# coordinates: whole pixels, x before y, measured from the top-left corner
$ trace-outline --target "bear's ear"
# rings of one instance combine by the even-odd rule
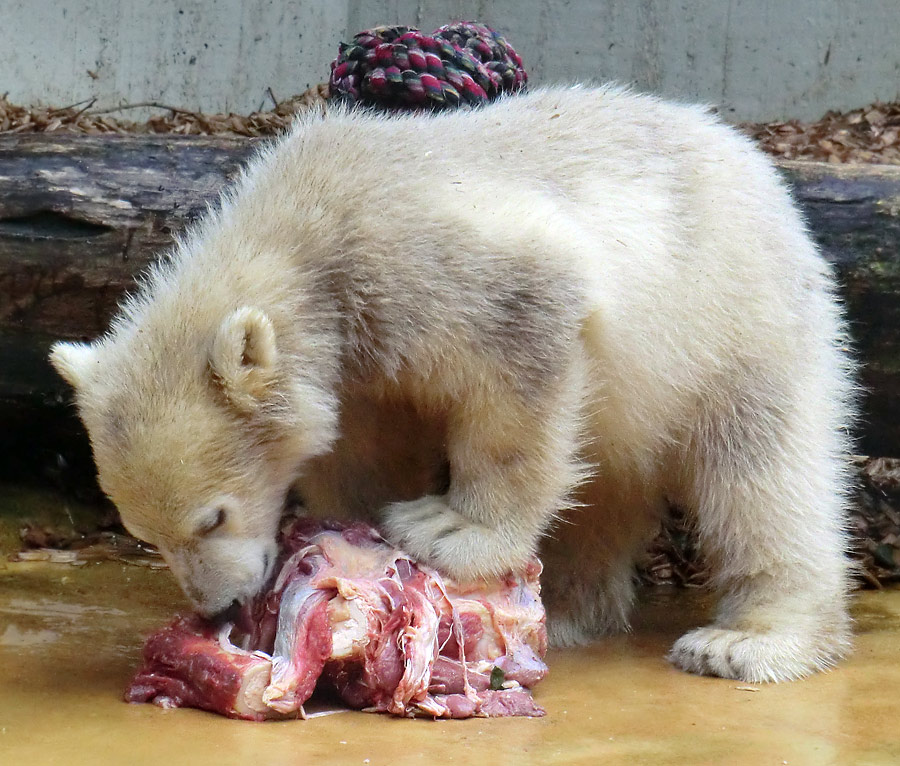
[[[225,318],[216,333],[211,346],[209,360],[211,370],[215,378],[232,401],[242,409],[250,410],[265,396],[274,377],[277,363],[277,352],[274,329],[271,322],[263,311],[251,307],[242,307]]]
[[[92,367],[96,362],[96,350],[93,345],[85,343],[57,342],[51,348],[49,359],[52,365],[56,370],[73,388],[78,389],[82,387],[85,381],[89,376]]]

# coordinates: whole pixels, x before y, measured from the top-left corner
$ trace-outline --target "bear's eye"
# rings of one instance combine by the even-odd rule
[[[227,514],[224,508],[220,507],[196,530],[196,535],[200,537],[206,536],[210,534],[223,526],[227,519]]]

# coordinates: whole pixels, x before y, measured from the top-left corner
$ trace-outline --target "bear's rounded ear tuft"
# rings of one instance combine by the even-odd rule
[[[57,342],[51,348],[49,358],[52,365],[61,376],[76,390],[81,388],[90,375],[93,366],[97,360],[96,348],[92,345],[87,343]]]
[[[223,321],[216,333],[210,350],[209,361],[212,373],[229,397],[240,409],[251,410],[266,394],[274,378],[277,364],[277,350],[274,328],[268,316],[261,310],[251,307],[242,307],[229,314]]]

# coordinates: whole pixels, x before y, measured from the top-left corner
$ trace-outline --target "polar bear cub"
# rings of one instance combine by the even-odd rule
[[[852,386],[842,321],[831,277],[775,170],[747,141],[704,111],[609,87],[539,89],[474,111],[425,116],[391,116],[340,110],[300,117],[289,134],[260,152],[218,205],[151,270],[102,337],[90,344],[56,343],[51,361],[71,384],[91,439],[100,481],[132,533],[158,546],[196,607],[211,615],[258,591],[274,566],[276,529],[288,489],[341,438],[340,411],[349,390],[362,390],[376,401],[401,401],[441,421],[449,479],[429,493],[379,508],[386,535],[413,555],[458,578],[491,577],[522,566],[541,544],[552,638],[566,645],[627,624],[633,560],[652,535],[667,500],[691,513],[721,596],[714,622],[677,640],[669,659],[686,670],[753,681],[792,679],[832,665],[848,650],[845,459]]]

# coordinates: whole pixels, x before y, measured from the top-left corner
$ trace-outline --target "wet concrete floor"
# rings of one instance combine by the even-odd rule
[[[860,593],[854,602],[858,637],[855,655],[833,672],[790,684],[753,686],[732,681],[689,676],[673,669],[662,659],[668,645],[685,629],[702,622],[709,600],[696,592],[657,590],[645,594],[632,634],[610,638],[589,648],[550,653],[551,676],[536,689],[536,698],[547,710],[547,718],[452,721],[402,720],[356,712],[340,712],[305,720],[258,724],[228,720],[205,712],[125,704],[120,697],[136,665],[143,636],[186,605],[169,573],[115,562],[91,563],[80,568],[61,564],[0,562],[0,764],[197,764],[360,764],[600,764],[754,764],[900,764],[900,589]]]

